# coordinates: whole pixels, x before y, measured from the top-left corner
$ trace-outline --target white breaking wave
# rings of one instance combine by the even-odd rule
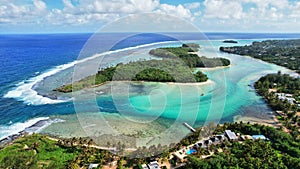
[[[44,96],[38,95],[38,92],[33,89],[34,85],[40,82],[47,77],[54,75],[57,73],[72,67],[79,63],[82,63],[102,56],[130,50],[156,45],[168,43],[177,42],[178,41],[167,41],[163,42],[160,42],[142,45],[111,51],[93,55],[93,56],[79,60],[76,60],[72,62],[58,66],[35,77],[31,78],[28,80],[18,83],[16,88],[10,91],[6,94],[3,96],[6,98],[14,98],[18,100],[22,101],[30,105],[56,104],[66,102],[71,100],[66,100],[52,99]]]
[[[8,126],[0,126],[0,140],[1,140],[9,136],[17,134],[22,131],[31,126],[42,120],[47,120],[50,118],[48,117],[41,117],[37,118],[31,119],[23,123],[16,123],[12,125]]]

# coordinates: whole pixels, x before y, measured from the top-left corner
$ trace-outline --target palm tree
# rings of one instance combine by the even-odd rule
[[[94,143],[93,139],[90,139],[87,144],[89,147],[94,144]]]
[[[83,140],[80,136],[79,138],[79,145],[82,145],[83,144]]]
[[[71,140],[71,147],[73,147],[76,143],[77,140],[74,136]]]

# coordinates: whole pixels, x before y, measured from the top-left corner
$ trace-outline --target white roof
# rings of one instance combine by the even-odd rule
[[[89,169],[92,169],[98,167],[99,164],[90,164],[89,167]]]
[[[230,140],[236,140],[237,138],[236,134],[230,130],[225,130],[226,135],[228,136]]]
[[[150,162],[148,165],[149,169],[160,169],[159,165],[157,161],[152,161],[154,162]]]
[[[147,165],[145,164],[143,164],[142,167],[144,169],[148,169]]]

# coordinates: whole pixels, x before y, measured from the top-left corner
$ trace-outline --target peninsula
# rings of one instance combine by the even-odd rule
[[[148,53],[158,58],[159,59],[147,60],[141,60],[134,62],[127,63],[125,64],[121,63],[115,66],[99,70],[97,74],[85,78],[72,84],[67,84],[53,90],[66,93],[92,87],[101,85],[107,82],[114,81],[135,81],[158,82],[174,82],[183,83],[204,82],[208,80],[208,77],[200,71],[194,72],[193,68],[202,67],[213,67],[226,66],[230,65],[230,60],[223,58],[208,58],[204,56],[200,57],[194,52],[198,52],[200,47],[198,44],[184,44],[180,47],[173,47],[153,49]]]
[[[295,39],[293,40],[267,40],[260,42],[254,42],[250,45],[242,46],[224,47],[220,47],[220,51],[233,54],[244,55],[250,56],[271,63],[286,67],[299,73],[300,71],[300,39]]]

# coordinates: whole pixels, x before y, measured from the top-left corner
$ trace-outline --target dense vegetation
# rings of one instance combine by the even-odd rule
[[[240,123],[230,124],[226,123],[222,126],[218,126],[215,134],[219,133],[223,133],[225,129],[229,129],[237,133],[248,135],[262,134],[269,138],[271,142],[267,142],[260,140],[252,141],[254,140],[248,140],[243,143],[235,142],[229,142],[227,141],[221,144],[217,145],[213,145],[208,149],[215,154],[205,159],[200,159],[199,156],[207,153],[204,151],[198,151],[196,155],[190,156],[188,158],[187,165],[180,168],[188,168],[192,169],[196,168],[211,169],[237,168],[242,169],[273,168],[292,169],[300,168],[300,144],[299,140],[295,140],[292,136],[278,129],[272,127],[264,126],[256,124],[252,125],[250,124]],[[222,151],[218,150],[222,149]]]
[[[0,150],[0,168],[20,168],[24,169],[35,168],[50,168],[48,169],[57,168],[65,168],[71,160],[81,152],[81,150],[69,148],[64,148],[56,144],[56,141],[50,140],[44,136],[33,135],[25,138],[22,138],[16,141],[15,143]]]
[[[93,87],[91,86],[102,84],[108,81],[140,81],[163,82],[179,82],[183,83],[192,82],[204,82],[208,80],[207,76],[201,72],[197,72],[196,74],[192,74],[192,70],[183,63],[178,60],[168,59],[161,60],[153,60],[133,62],[126,64],[119,64],[116,66],[104,69],[99,71],[96,75],[90,76],[72,84],[65,85],[59,88],[54,89],[61,92],[70,92],[79,90],[84,88]]]
[[[275,74],[269,74],[261,78],[255,83],[255,87],[260,95],[261,95],[265,98],[272,109],[276,111],[281,111],[282,113],[276,117],[280,120],[280,121],[287,132],[291,133],[295,137],[299,137],[300,119],[299,114],[296,113],[300,111],[299,102],[300,104],[300,79],[291,77],[289,75],[279,73]],[[293,99],[295,99],[294,103],[292,104],[286,100],[279,99],[276,93],[282,93],[291,94]]]
[[[278,74],[269,74],[260,78],[255,84],[255,88],[257,88],[259,92],[263,92],[264,93],[268,91],[269,89],[273,89],[273,88],[277,90],[277,92],[282,93],[291,93],[296,95],[300,95],[300,79],[292,77],[287,74],[281,74],[281,72],[276,73]]]
[[[192,52],[196,52],[198,51],[193,48],[185,47],[188,45],[183,44],[182,47],[174,47],[160,48],[154,49],[149,52],[151,55],[163,58],[169,58],[178,59],[178,58],[184,61],[186,64],[187,65],[192,68],[197,67],[210,67],[225,66],[229,66],[230,64],[230,60],[223,58],[208,58],[204,56],[200,57],[196,54]],[[193,44],[188,44],[191,45]]]
[[[229,53],[243,55],[247,55],[268,62],[272,63],[289,68],[290,69],[295,70],[300,73],[300,41],[299,39],[297,40],[268,40],[260,42],[253,42],[252,45],[241,46],[227,47],[220,47],[220,51],[226,52]]]

